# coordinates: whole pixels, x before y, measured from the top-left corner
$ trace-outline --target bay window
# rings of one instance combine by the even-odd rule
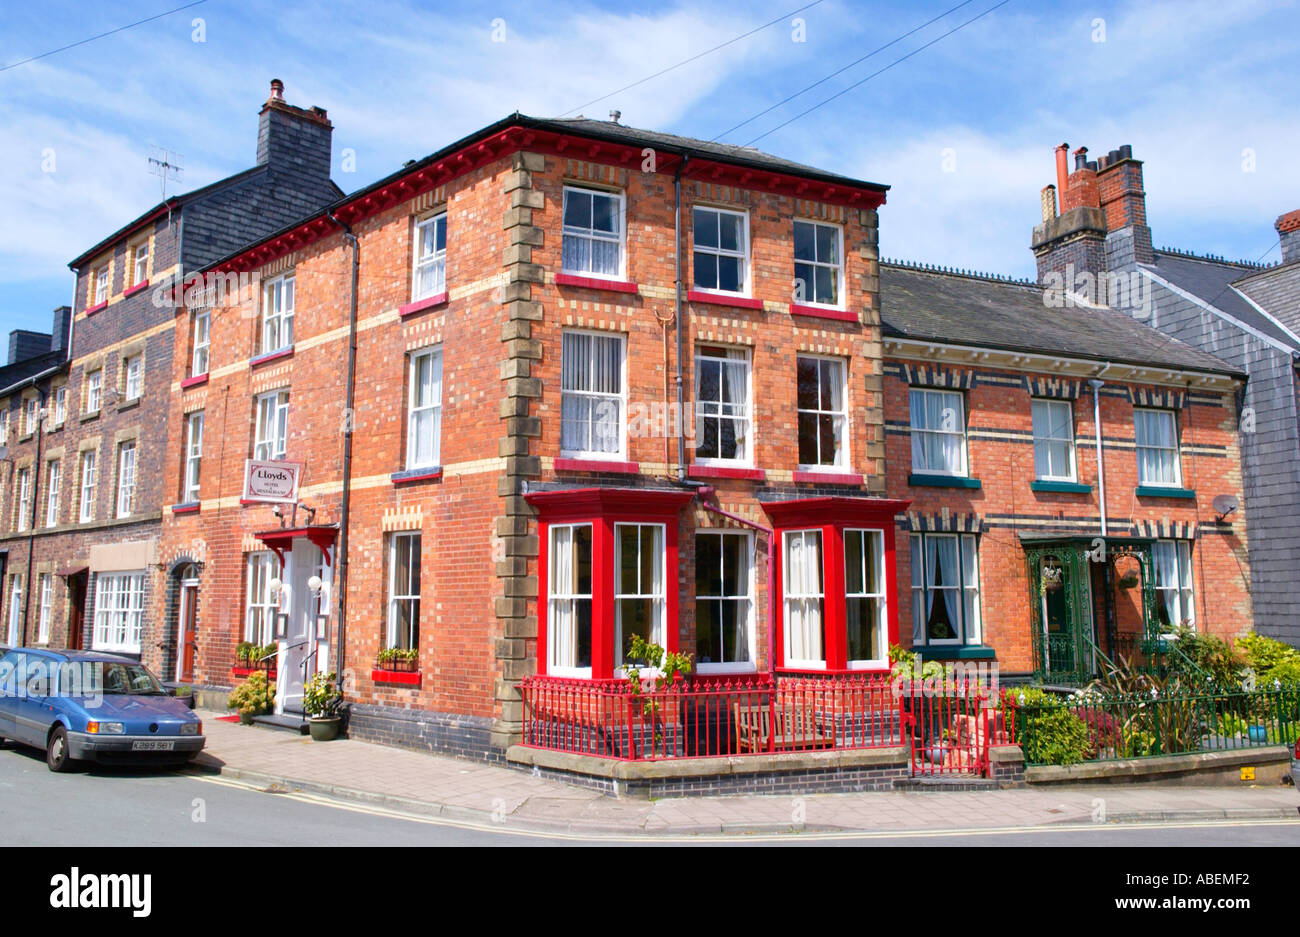
[[[824,640],[824,605],[825,599],[822,532],[818,530],[787,531],[783,536],[784,577],[783,584],[784,608],[784,660],[787,667],[825,667]]]
[[[561,409],[561,449],[564,456],[613,459],[621,457],[625,442],[624,417],[624,336],[571,331],[565,331],[562,339]]]
[[[389,551],[388,604],[386,648],[419,649],[421,546],[421,535],[417,532],[394,533],[390,538]]]
[[[914,646],[979,644],[981,635],[978,553],[975,535],[927,534],[913,534],[911,541],[911,579]]]
[[[797,411],[799,468],[806,470],[848,467],[846,382],[844,361],[840,359],[805,356],[797,357]]]
[[[1134,409],[1136,447],[1138,466],[1138,482],[1139,486],[1181,487],[1181,478],[1177,428],[1175,414],[1168,410]]]
[[[440,349],[427,349],[411,355],[408,393],[407,468],[438,466],[440,458],[440,441],[443,355]]]
[[[967,472],[966,447],[966,430],[963,395],[959,392],[912,388],[909,394],[912,469],[913,473],[965,476]]]
[[[748,216],[744,213],[717,208],[695,207],[693,211],[693,281],[695,289],[727,293],[744,294],[748,293]]]
[[[615,524],[616,573],[614,650],[616,667],[628,662],[628,652],[634,636],[638,636],[646,643],[664,646],[666,591],[664,571],[664,526],[656,524]]]
[[[1160,540],[1153,544],[1153,558],[1157,617],[1162,632],[1171,632],[1182,626],[1195,626],[1195,616],[1191,554],[1191,542],[1186,540]]]
[[[622,277],[623,259],[624,201],[621,193],[566,187],[563,192],[562,273],[609,278]]]
[[[750,365],[748,349],[742,349],[701,346],[696,355],[696,461],[747,463],[752,460],[752,449],[750,445]]]
[[[556,675],[590,676],[592,664],[592,524],[572,524],[551,527],[549,533],[547,635],[548,672]]]
[[[1071,402],[1060,400],[1034,399],[1031,405],[1034,453],[1035,478],[1041,480],[1068,481],[1075,481],[1075,450],[1073,432],[1073,407]]]
[[[878,530],[846,529],[843,534],[845,565],[845,587],[847,642],[847,659],[849,667],[888,664],[888,641],[886,621],[886,590],[885,586],[883,532]]]
[[[696,662],[700,673],[754,670],[756,657],[754,626],[752,566],[753,537],[743,531],[696,531],[695,542],[695,588]]]
[[[795,302],[838,307],[842,306],[842,282],[843,272],[842,249],[842,229],[834,225],[798,220],[794,221]]]
[[[116,651],[130,653],[140,653],[143,613],[144,571],[124,573],[97,573],[93,645],[95,650]]]
[[[438,295],[446,291],[447,213],[443,212],[415,223],[415,248],[412,300],[416,301]]]

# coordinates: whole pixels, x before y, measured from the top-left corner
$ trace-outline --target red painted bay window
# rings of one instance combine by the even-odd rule
[[[678,648],[678,512],[694,497],[690,491],[590,488],[528,493],[525,497],[539,512],[538,670],[545,675],[611,680],[622,667],[624,652],[634,633],[675,652]]]
[[[888,669],[888,646],[898,642],[894,516],[908,508],[910,501],[828,496],[762,503],[766,513],[773,519],[775,603],[775,652],[778,671],[830,672]]]

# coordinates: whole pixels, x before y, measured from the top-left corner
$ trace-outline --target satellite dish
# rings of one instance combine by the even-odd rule
[[[1237,497],[1227,494],[1222,494],[1214,497],[1212,504],[1213,509],[1220,519],[1235,511],[1239,508],[1239,501]]]

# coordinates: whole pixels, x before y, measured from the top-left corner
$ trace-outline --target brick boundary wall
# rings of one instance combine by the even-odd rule
[[[350,705],[347,721],[347,736],[352,739],[451,755],[473,761],[504,762],[504,752],[491,746],[490,739],[494,720],[487,718],[354,703]]]
[[[911,779],[908,766],[837,768],[790,771],[777,771],[741,776],[724,775],[653,779],[622,780],[549,768],[511,764],[517,769],[542,778],[592,789],[616,796],[645,799],[680,796],[765,795],[796,795],[834,793],[886,792],[896,790],[901,783]]]

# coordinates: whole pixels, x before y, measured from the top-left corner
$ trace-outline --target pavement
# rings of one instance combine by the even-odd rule
[[[1300,819],[1300,794],[1293,786],[1209,788],[1144,784],[1077,785],[985,791],[910,791],[841,794],[696,796],[650,800],[624,799],[511,768],[346,739],[320,743],[288,731],[216,721],[220,713],[203,713],[206,748],[188,771],[221,775],[273,791],[310,793],[416,815],[498,828],[592,834],[640,833],[670,835],[841,831],[896,832],[1046,828],[1064,824]]]

